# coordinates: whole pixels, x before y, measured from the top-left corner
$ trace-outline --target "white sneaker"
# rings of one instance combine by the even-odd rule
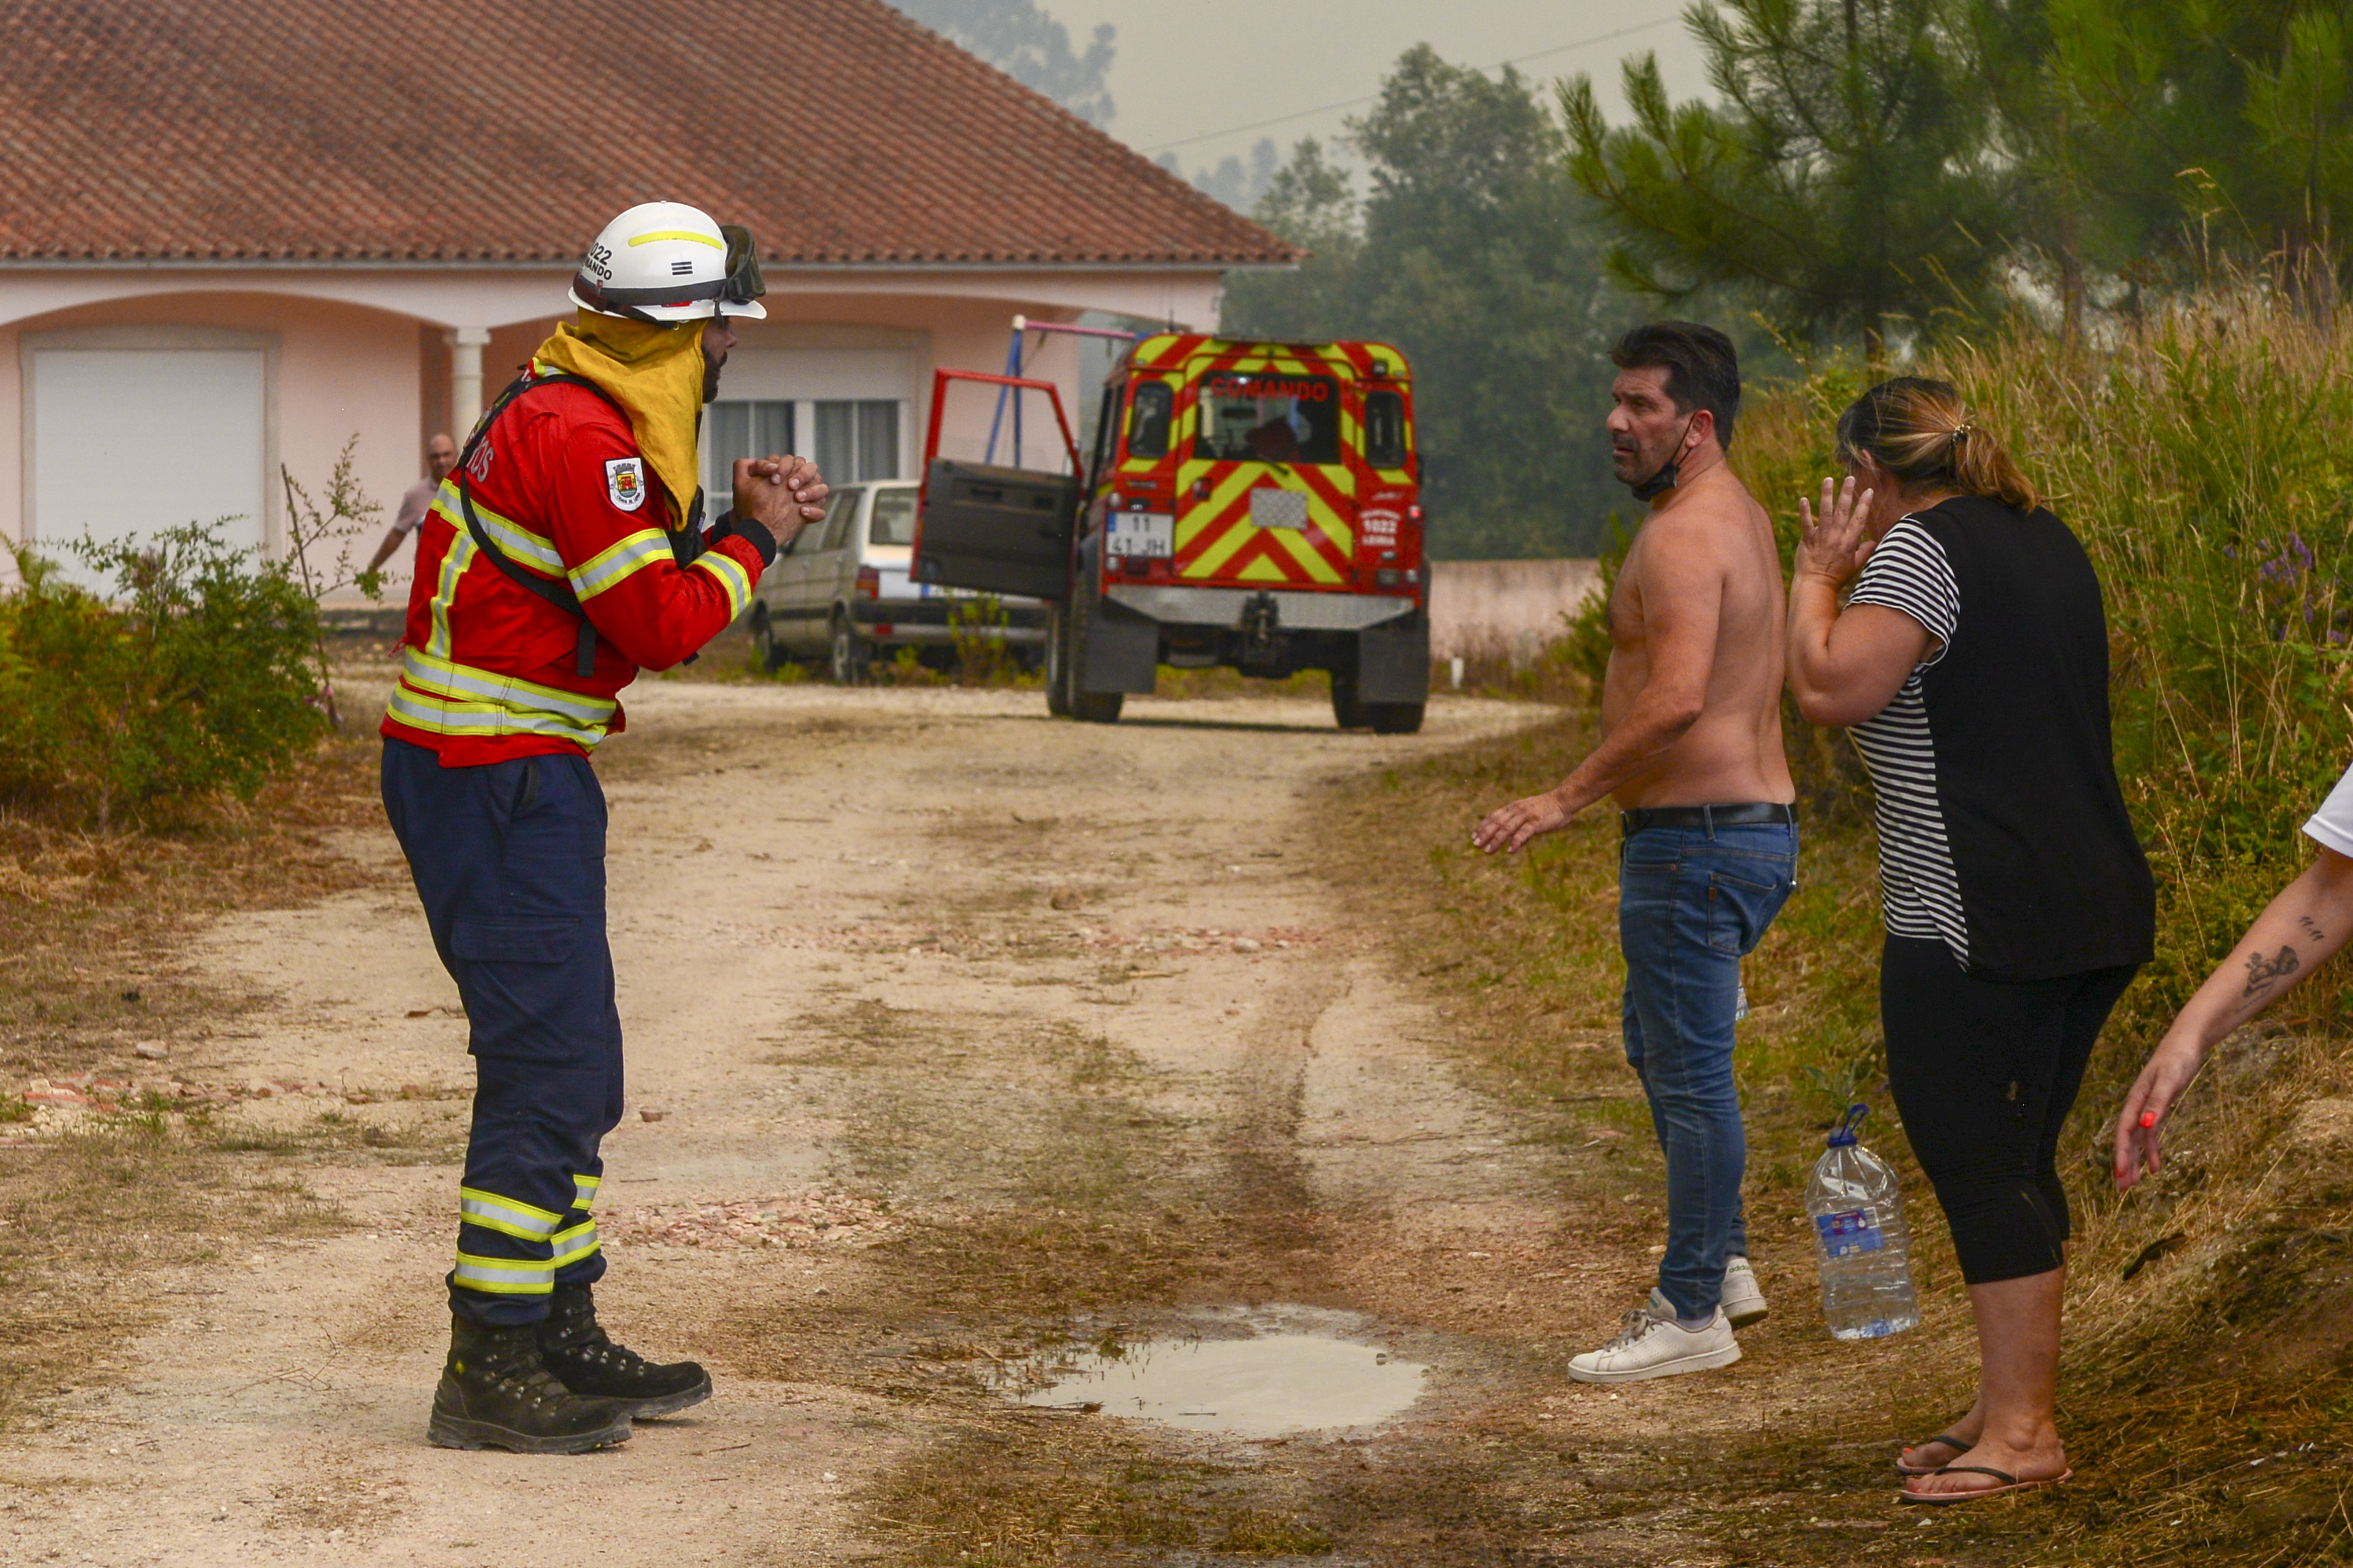
[[[1727,1260],[1720,1292],[1720,1303],[1732,1326],[1736,1330],[1759,1321],[1767,1316],[1768,1308],[1749,1262],[1745,1257],[1733,1257]]]
[[[1742,1353],[1724,1310],[1720,1305],[1711,1321],[1697,1331],[1683,1328],[1662,1299],[1654,1294],[1651,1305],[1629,1313],[1619,1335],[1597,1351],[1572,1357],[1567,1372],[1572,1380],[1584,1383],[1615,1384],[1668,1376],[1726,1366],[1739,1360]]]

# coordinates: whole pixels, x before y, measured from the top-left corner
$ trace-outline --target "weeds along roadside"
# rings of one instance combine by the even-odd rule
[[[39,1421],[49,1399],[117,1371],[132,1334],[159,1316],[149,1285],[158,1268],[213,1262],[250,1243],[325,1234],[343,1223],[280,1159],[237,1152],[198,1101],[193,1110],[164,1096],[123,1091],[117,1112],[85,1111],[73,1129],[26,1138],[35,1110],[20,1094],[28,1082],[98,1074],[127,1082],[172,1077],[171,1058],[268,999],[224,991],[195,979],[185,963],[185,942],[213,918],[234,910],[295,907],[361,882],[361,868],[332,851],[326,836],[373,811],[370,742],[331,741],[246,805],[228,799],[185,810],[170,828],[101,833],[16,808],[0,816],[0,1430]],[[174,1310],[202,1330],[208,1302],[193,1299]],[[151,1042],[171,1054],[161,1063],[140,1059],[133,1047]]]
[[[1954,380],[2085,542],[2102,574],[2110,620],[2118,771],[2159,881],[2159,952],[2107,1030],[2061,1152],[2077,1214],[2062,1417],[2080,1478],[2034,1514],[2035,1561],[2257,1563],[2337,1561],[2353,1549],[2344,1466],[2353,1446],[2353,998],[2340,961],[2222,1049],[2173,1124],[2174,1163],[2126,1201],[2108,1188],[2106,1131],[2123,1089],[2174,1012],[2265,900],[2308,859],[2297,825],[2353,759],[2346,640],[2353,632],[2353,473],[2340,455],[2353,444],[2352,326],[2299,317],[2252,283],[2189,303],[2096,353],[2020,323],[1905,368]],[[1373,797],[1340,798],[1334,867],[1359,907],[1382,907],[1398,960],[1451,992],[1458,1048],[1507,1093],[1579,1101],[1625,1069],[1617,1049],[1613,825],[1596,817],[1512,865],[1468,850],[1468,826],[1493,805],[1555,783],[1589,742],[1577,718],[1389,773]],[[1876,1011],[1878,924],[1866,784],[1847,743],[1787,715],[1805,816],[1801,889],[1746,968],[1753,1016],[1742,1028],[1741,1077],[1751,1131],[1751,1226],[1807,1244],[1787,1228],[1830,1108],[1851,1096],[1877,1105],[1875,1144],[1901,1161],[1933,1312],[1915,1352],[1947,1368],[1952,1402],[1965,1401],[1972,1346],[1948,1240],[1889,1114]],[[1831,471],[1834,416],[1866,382],[1858,365],[1833,363],[1751,397],[1734,460],[1791,545],[1797,500]],[[1607,652],[1597,604],[1551,658],[1596,676]],[[1959,1406],[1915,1411],[1933,1425]]]
[[[2174,1013],[2272,894],[2310,860],[2299,826],[2353,759],[2353,473],[2343,456],[2353,437],[2353,323],[2294,310],[2292,290],[2245,279],[2119,328],[2118,342],[2094,350],[2019,322],[1933,354],[1916,369],[1952,380],[2082,539],[2100,571],[2108,610],[2117,770],[2158,879],[2158,952],[2105,1033],[2061,1152],[2078,1215],[2062,1414],[2078,1453],[2097,1457],[2059,1508],[2056,1541],[2087,1562],[2135,1534],[2134,1561],[2224,1563],[2338,1560],[2353,1553],[2344,1466],[2353,1450],[2353,1186],[2341,1173],[2353,1151],[2353,989],[2340,958],[2222,1048],[2171,1121],[2168,1170],[2120,1201],[2106,1182],[2108,1125],[2126,1085]],[[1789,542],[1796,504],[1830,468],[1831,422],[1863,382],[1853,365],[1829,365],[1743,413],[1740,465]]]

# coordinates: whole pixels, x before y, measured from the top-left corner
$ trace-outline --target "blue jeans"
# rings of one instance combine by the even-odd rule
[[[1645,828],[1626,837],[1621,847],[1620,927],[1628,975],[1623,1003],[1624,1048],[1644,1088],[1666,1166],[1668,1236],[1658,1278],[1661,1294],[1685,1318],[1710,1315],[1718,1305],[1726,1259],[1747,1254],[1740,1191],[1746,1152],[1733,1065],[1741,957],[1755,947],[1793,889],[1798,844],[1794,826],[1767,824],[1700,829]]]

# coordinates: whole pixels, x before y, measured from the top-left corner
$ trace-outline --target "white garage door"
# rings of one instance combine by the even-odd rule
[[[87,531],[102,541],[152,535],[163,528],[229,519],[220,531],[232,544],[259,549],[266,541],[267,357],[259,349],[43,349],[32,352],[29,380],[33,471],[31,533],[44,554],[61,562],[79,581],[90,578],[65,547]]]

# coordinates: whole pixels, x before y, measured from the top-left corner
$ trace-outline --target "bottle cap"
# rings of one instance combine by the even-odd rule
[[[1829,1136],[1826,1143],[1831,1148],[1856,1146],[1858,1140],[1854,1129],[1868,1113],[1867,1104],[1856,1103],[1849,1107],[1836,1128]]]

